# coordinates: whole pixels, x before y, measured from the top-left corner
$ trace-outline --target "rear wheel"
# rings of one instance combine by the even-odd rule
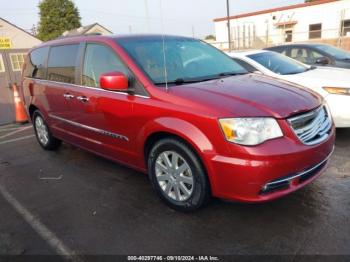
[[[39,110],[36,110],[33,114],[33,123],[36,136],[37,139],[40,145],[46,150],[55,150],[61,145],[61,141],[54,137],[52,135],[50,131],[48,126]]]
[[[170,138],[168,139],[163,139],[156,143],[151,150],[148,161],[149,173],[150,179],[155,190],[161,199],[172,208],[181,211],[192,211],[206,204],[210,196],[209,184],[206,174],[198,157],[188,145],[177,139]]]

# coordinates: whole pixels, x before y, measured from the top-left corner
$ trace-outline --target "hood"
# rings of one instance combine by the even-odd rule
[[[247,75],[227,77],[222,79],[171,87],[171,93],[175,96],[173,101],[191,101],[191,106],[195,108],[201,108],[202,112],[209,108],[216,111],[219,117],[248,117],[271,116],[277,118],[285,118],[295,114],[311,110],[319,106],[322,102],[322,98],[316,94],[305,90],[296,86],[268,77],[255,74],[247,74]]]
[[[346,69],[326,67],[317,67],[316,69],[310,70],[303,73],[292,75],[284,75],[283,78],[292,82],[311,88],[321,87],[325,86],[340,87],[345,87],[350,88],[350,70]]]

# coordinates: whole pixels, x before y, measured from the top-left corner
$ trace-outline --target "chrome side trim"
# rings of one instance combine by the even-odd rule
[[[321,162],[315,166],[307,170],[290,177],[267,183],[264,187],[268,187],[268,186],[280,183],[287,181],[289,181],[304,175],[307,173],[311,172],[319,167],[329,160],[334,151],[334,146],[330,154]]]
[[[49,114],[49,117],[53,118],[60,121],[67,123],[71,125],[79,127],[93,132],[107,136],[117,139],[123,140],[128,142],[129,140],[129,138],[123,135],[122,135],[104,130],[89,126],[63,118],[60,117],[52,114]]]
[[[40,82],[49,83],[53,83],[61,85],[69,85],[69,86],[82,88],[105,92],[109,93],[118,94],[122,95],[129,96],[130,94],[122,92],[115,91],[111,91],[100,88],[97,88],[85,86],[68,83],[63,82],[59,82],[50,80],[43,79],[39,79],[27,77],[23,77],[26,79],[29,79],[34,80]],[[132,96],[149,99],[151,97],[147,96],[140,95],[134,94],[136,95],[132,95]]]

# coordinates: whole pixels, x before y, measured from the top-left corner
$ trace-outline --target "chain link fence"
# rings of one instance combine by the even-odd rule
[[[319,30],[314,30],[302,32],[297,32],[291,28],[282,29],[280,34],[271,34],[267,32],[265,35],[255,35],[255,30],[249,30],[248,33],[242,34],[235,34],[234,29],[231,44],[231,50],[240,50],[259,49],[283,44],[294,43],[323,43],[328,44],[342,48],[350,51],[350,23],[342,27],[337,29]],[[222,50],[227,51],[229,50],[229,42],[221,42],[211,41],[210,43],[216,47]]]

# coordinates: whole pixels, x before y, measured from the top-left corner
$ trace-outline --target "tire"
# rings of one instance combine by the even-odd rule
[[[176,210],[184,212],[191,212],[205,205],[210,198],[210,187],[206,173],[196,153],[186,144],[178,139],[171,138],[167,138],[159,141],[154,145],[149,154],[148,161],[148,174],[153,187],[159,197],[170,207]]]
[[[52,151],[57,149],[59,148],[61,144],[61,140],[58,139],[54,137],[50,131],[49,127],[46,122],[43,116],[38,109],[33,114],[32,120],[36,137],[38,142],[43,149]]]

